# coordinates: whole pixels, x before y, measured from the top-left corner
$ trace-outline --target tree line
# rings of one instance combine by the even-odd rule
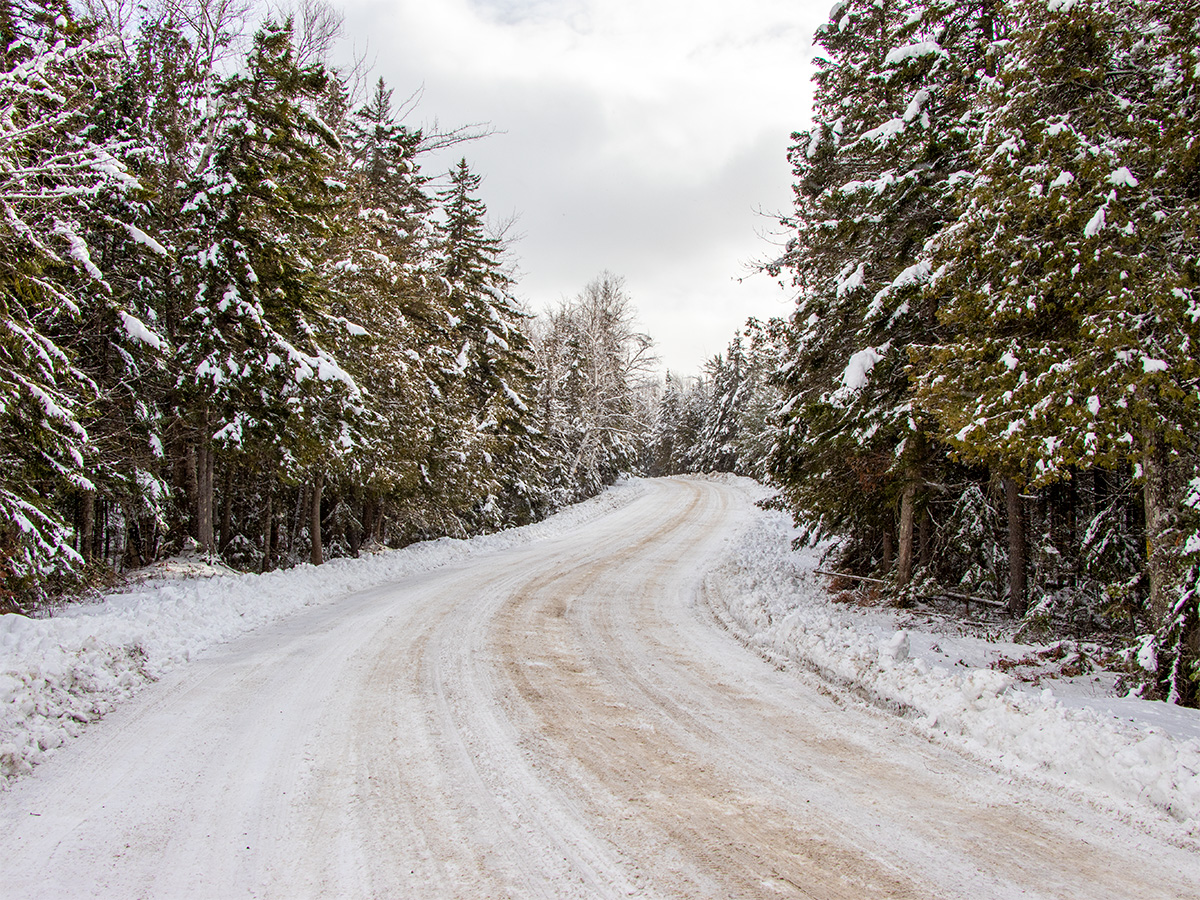
[[[630,472],[734,471],[774,483],[809,539],[835,538],[836,563],[851,573],[884,576],[897,603],[948,588],[996,599],[1031,626],[1125,629],[1149,680],[1146,693],[1194,704],[1200,679],[1200,475],[1195,438],[1199,426],[1200,14],[1196,0],[1139,3],[1132,0],[845,0],[818,32],[813,126],[793,136],[794,208],[784,219],[787,243],[764,268],[794,286],[797,307],[787,320],[751,321],[698,377],[652,382],[653,358],[622,280],[606,272],[554,311],[532,317],[515,298],[514,277],[466,159],[438,179],[422,171],[429,154],[471,139],[472,131],[411,128],[388,85],[327,64],[338,17],[316,0],[302,0],[294,15],[271,11],[249,41],[241,38],[250,11],[235,0],[92,0],[84,18],[65,0],[0,0],[0,603],[31,606],[89,574],[139,565],[192,544],[240,568],[261,570],[440,535],[463,535],[534,520]]]
[[[636,458],[650,341],[637,331],[624,282],[607,272],[548,317],[534,318],[518,303],[503,240],[489,224],[478,176],[464,159],[439,179],[421,169],[427,155],[475,137],[473,131],[411,128],[389,85],[328,65],[339,20],[327,5],[307,0],[293,12],[260,10],[229,0],[156,0],[146,6],[96,0],[78,17],[68,0],[0,0],[0,605],[25,610],[93,575],[134,567],[190,547],[244,569],[262,570],[440,535],[460,536],[531,521],[610,482]],[[266,17],[252,36],[243,36],[252,13]]]
[[[742,417],[765,472],[810,538],[836,537],[836,562],[850,573],[883,575],[896,602],[948,588],[1002,601],[1031,627],[1125,629],[1146,677],[1145,694],[1195,704],[1200,686],[1200,262],[1200,7],[1197,3],[1118,0],[970,0],[844,0],[817,33],[814,124],[793,137],[794,211],[784,219],[788,243],[765,268],[790,279],[797,295],[775,374],[747,393],[777,401],[771,415]],[[730,396],[718,380],[743,367],[741,347],[732,346],[695,390]],[[711,465],[758,472],[740,458],[712,460],[715,417],[687,448]]]

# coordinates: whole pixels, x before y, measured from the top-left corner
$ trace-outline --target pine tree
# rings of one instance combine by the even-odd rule
[[[776,379],[785,356],[787,323],[777,317],[763,322],[751,317],[743,328],[747,343],[745,385],[745,398],[739,408],[737,428],[732,443],[737,459],[737,472],[765,482],[768,478],[768,465],[778,434],[774,418],[783,401]]]
[[[815,39],[828,54],[818,62],[815,127],[797,136],[789,154],[796,176],[795,235],[785,256],[769,269],[790,268],[800,292],[792,322],[790,358],[780,373],[785,396],[772,472],[798,516],[816,529],[856,536],[848,546],[848,563],[896,566],[896,582],[903,587],[912,576],[915,526],[922,488],[935,461],[922,422],[913,413],[907,370],[909,347],[925,340],[936,323],[933,309],[919,300],[930,270],[921,256],[923,247],[953,212],[953,186],[968,158],[964,116],[969,113],[978,72],[996,28],[992,1],[967,5],[859,2],[839,3]]]
[[[192,224],[181,254],[185,282],[194,305],[182,322],[178,354],[180,410],[191,431],[194,458],[197,538],[203,547],[214,550],[213,509],[215,454],[243,455],[263,471],[282,470],[291,480],[313,478],[315,497],[329,459],[352,449],[361,402],[358,386],[327,348],[325,338],[345,328],[330,313],[329,288],[317,262],[323,244],[331,239],[343,185],[331,177],[338,169],[341,146],[336,134],[312,111],[326,88],[328,76],[319,66],[297,67],[291,44],[290,24],[268,24],[255,35],[245,74],[232,76],[221,87],[222,116],[212,149],[192,182],[191,198],[182,210]],[[314,559],[320,541],[314,536]]]
[[[462,483],[464,499],[477,506],[475,514],[492,527],[513,519],[528,521],[534,514],[540,489],[541,454],[527,425],[532,403],[533,362],[522,323],[527,317],[510,293],[513,282],[503,266],[501,240],[488,232],[485,204],[478,195],[481,180],[463,159],[450,173],[450,184],[437,194],[443,218],[439,225],[439,269],[448,289],[441,347],[442,391],[455,419],[443,425],[429,467],[442,467],[438,477]],[[446,468],[446,457],[439,444],[448,439],[459,445],[459,465]]]
[[[112,291],[87,239],[84,217],[90,197],[121,198],[140,187],[121,160],[120,140],[90,127],[95,91],[113,84],[113,58],[73,18],[67,2],[6,2],[0,6],[0,201],[0,423],[0,598],[43,595],[51,580],[75,570],[83,559],[74,547],[63,513],[70,499],[95,490],[86,473],[93,448],[82,420],[98,390],[61,338],[77,329],[90,299]]]
[[[647,455],[644,467],[648,475],[655,477],[679,474],[677,456],[678,448],[682,443],[678,433],[682,422],[683,389],[680,379],[669,371],[665,375],[662,390],[655,409],[653,424],[647,439]]]
[[[391,91],[381,78],[367,103],[346,122],[351,200],[344,210],[340,246],[327,248],[326,270],[335,295],[335,312],[344,319],[347,367],[367,396],[366,430],[354,456],[347,492],[359,494],[350,526],[352,542],[382,538],[376,531],[385,506],[405,505],[421,493],[421,469],[429,456],[440,388],[435,385],[440,375],[432,349],[441,345],[446,319],[444,284],[434,271],[432,214],[434,206],[419,164],[423,134],[396,121]]]
[[[938,419],[947,441],[961,458],[991,465],[1035,487],[1070,478],[1082,469],[1132,466],[1145,491],[1151,619],[1161,628],[1170,621],[1182,571],[1178,516],[1186,470],[1192,465],[1197,405],[1195,246],[1185,235],[1194,234],[1196,137],[1195,18],[1172,4],[1082,0],[1076,3],[1018,3],[1012,8],[1011,42],[983,98],[977,150],[981,170],[966,184],[963,215],[934,244],[932,293],[954,338],[934,348],[921,379],[920,403]]]
[[[170,511],[170,491],[162,473],[167,422],[163,414],[170,383],[168,362],[170,350],[162,314],[174,259],[159,240],[161,222],[156,193],[160,183],[154,136],[149,127],[151,101],[137,60],[114,55],[109,82],[99,84],[87,114],[90,139],[111,146],[143,187],[101,190],[80,198],[74,215],[79,232],[89,246],[92,259],[105,274],[104,281],[79,276],[76,293],[81,299],[81,318],[58,338],[95,386],[96,392],[83,419],[93,447],[88,459],[88,477],[96,490],[81,492],[77,499],[76,545],[86,561],[95,557],[99,526],[118,523],[124,539],[118,542],[111,564],[137,566],[155,559]]]

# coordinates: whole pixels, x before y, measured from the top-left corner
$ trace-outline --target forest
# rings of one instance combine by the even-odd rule
[[[528,522],[593,493],[636,465],[646,408],[642,398],[653,361],[621,279],[606,272],[553,312],[534,317],[517,301],[505,242],[479,195],[480,177],[465,160],[435,178],[421,169],[428,154],[471,143],[479,130],[421,130],[403,122],[413,103],[364,71],[335,72],[325,60],[340,23],[332,7],[313,1],[282,12],[221,0],[164,0],[142,7],[98,0],[80,17],[67,0],[0,2],[2,136],[0,200],[0,605],[28,611],[71,589],[185,550],[216,556],[237,569],[260,571],[444,535],[461,536]]]
[[[448,172],[425,171],[431,156],[479,138],[479,131],[411,126],[411,98],[361,69],[336,71],[327,60],[338,17],[321,2],[254,11],[231,0],[158,0],[144,7],[94,0],[83,15],[67,1],[0,0],[2,129],[0,192],[0,605],[29,611],[77,587],[188,548],[255,571],[535,521],[629,473],[733,472],[773,484],[808,542],[828,541],[828,564],[849,576],[875,578],[882,600],[904,606],[938,596],[970,596],[1002,609],[1030,637],[1103,632],[1124,649],[1141,695],[1194,705],[1200,700],[1200,364],[1200,3],[1117,0],[843,0],[818,32],[812,126],[791,136],[794,205],[781,219],[782,242],[760,266],[796,297],[789,319],[750,320],[698,375],[660,375],[622,278],[606,271],[552,311],[533,314],[518,299],[510,249],[480,197],[480,177],[464,158]]]
[[[786,243],[765,267],[789,284],[798,302],[788,322],[749,323],[699,386],[664,400],[683,412],[655,435],[674,472],[698,465],[732,469],[772,481],[809,539],[834,538],[831,563],[845,573],[879,578],[885,599],[902,604],[948,592],[1003,604],[1028,635],[1108,632],[1125,649],[1141,694],[1196,705],[1200,674],[1200,457],[1196,437],[1200,429],[1200,6],[1196,2],[851,0],[837,3],[818,35],[812,128],[793,136],[794,209],[783,220]],[[681,433],[703,436],[678,453],[672,443]],[[689,410],[707,405],[715,412],[702,422]]]

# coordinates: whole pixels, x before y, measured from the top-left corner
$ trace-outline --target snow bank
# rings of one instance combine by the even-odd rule
[[[642,482],[625,480],[601,495],[536,524],[467,540],[439,539],[356,559],[334,559],[319,567],[308,565],[262,575],[234,573],[212,567],[190,565],[191,577],[178,577],[178,567],[162,566],[145,581],[93,604],[72,606],[48,619],[33,619],[13,614],[0,616],[0,785],[27,771],[126,698],[204,650],[308,606],[331,602],[342,596],[473,557],[556,536],[635,499],[646,491]]]
[[[735,635],[770,659],[796,662],[880,706],[901,713],[932,739],[950,741],[1003,771],[1032,777],[1070,791],[1138,820],[1164,824],[1163,812],[1193,838],[1200,835],[1200,739],[1176,737],[1159,727],[1126,718],[1136,703],[1156,708],[1163,705],[1112,698],[1112,710],[1080,705],[1079,697],[1057,696],[1052,689],[1025,691],[1009,675],[962,661],[971,653],[962,641],[945,652],[955,637],[897,627],[902,612],[859,608],[831,601],[825,576],[816,575],[817,552],[790,550],[791,523],[783,513],[763,513],[732,549],[729,559],[706,577],[705,593],[716,615]],[[944,666],[931,661],[957,657],[960,661]],[[1194,726],[1200,718],[1189,715],[1184,717]],[[1008,644],[1009,650],[1032,650]]]

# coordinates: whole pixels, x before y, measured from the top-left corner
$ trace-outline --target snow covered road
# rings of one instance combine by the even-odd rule
[[[1200,858],[1073,799],[1002,774],[797,667],[776,668],[717,626],[701,593],[702,577],[753,515],[746,488],[700,480],[657,480],[629,504],[541,542],[480,556],[309,609],[267,626],[169,673],[0,796],[5,851],[0,859],[0,896],[22,897],[257,897],[534,898],[607,897],[1003,898],[1016,897],[1160,898],[1200,896]]]

